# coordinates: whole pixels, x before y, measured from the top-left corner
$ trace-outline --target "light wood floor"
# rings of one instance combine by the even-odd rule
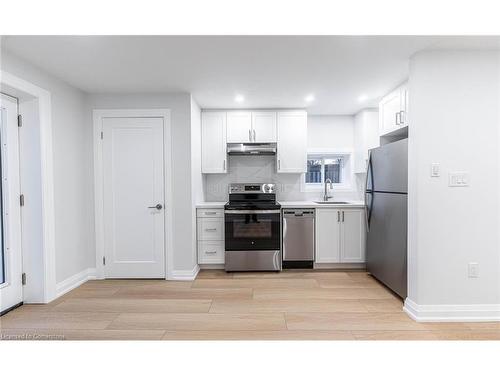
[[[365,272],[308,272],[290,271],[279,273],[246,273],[226,274],[223,270],[201,271],[194,282],[172,282],[156,280],[112,280],[90,281],[48,305],[25,305],[0,318],[0,335],[2,339],[110,339],[225,340],[237,339],[250,340],[285,340],[289,339],[320,340],[496,340],[500,340],[500,323],[415,323],[402,310],[402,302]]]

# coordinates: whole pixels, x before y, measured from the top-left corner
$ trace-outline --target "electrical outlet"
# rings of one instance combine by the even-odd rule
[[[468,277],[471,278],[478,278],[479,276],[479,264],[475,262],[472,262],[468,264]]]
[[[452,187],[465,187],[469,186],[469,173],[467,172],[453,172],[449,173],[449,186]]]

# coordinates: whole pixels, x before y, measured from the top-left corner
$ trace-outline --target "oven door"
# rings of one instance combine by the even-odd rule
[[[281,225],[281,215],[280,210],[225,210],[225,251],[271,250],[280,250]]]

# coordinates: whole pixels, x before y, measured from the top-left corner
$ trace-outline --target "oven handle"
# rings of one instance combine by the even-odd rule
[[[279,208],[278,210],[224,210],[225,214],[279,214],[280,212]]]

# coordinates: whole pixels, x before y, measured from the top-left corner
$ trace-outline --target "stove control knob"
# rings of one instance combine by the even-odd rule
[[[263,191],[266,193],[273,193],[274,191],[274,184],[264,184],[263,187]]]

